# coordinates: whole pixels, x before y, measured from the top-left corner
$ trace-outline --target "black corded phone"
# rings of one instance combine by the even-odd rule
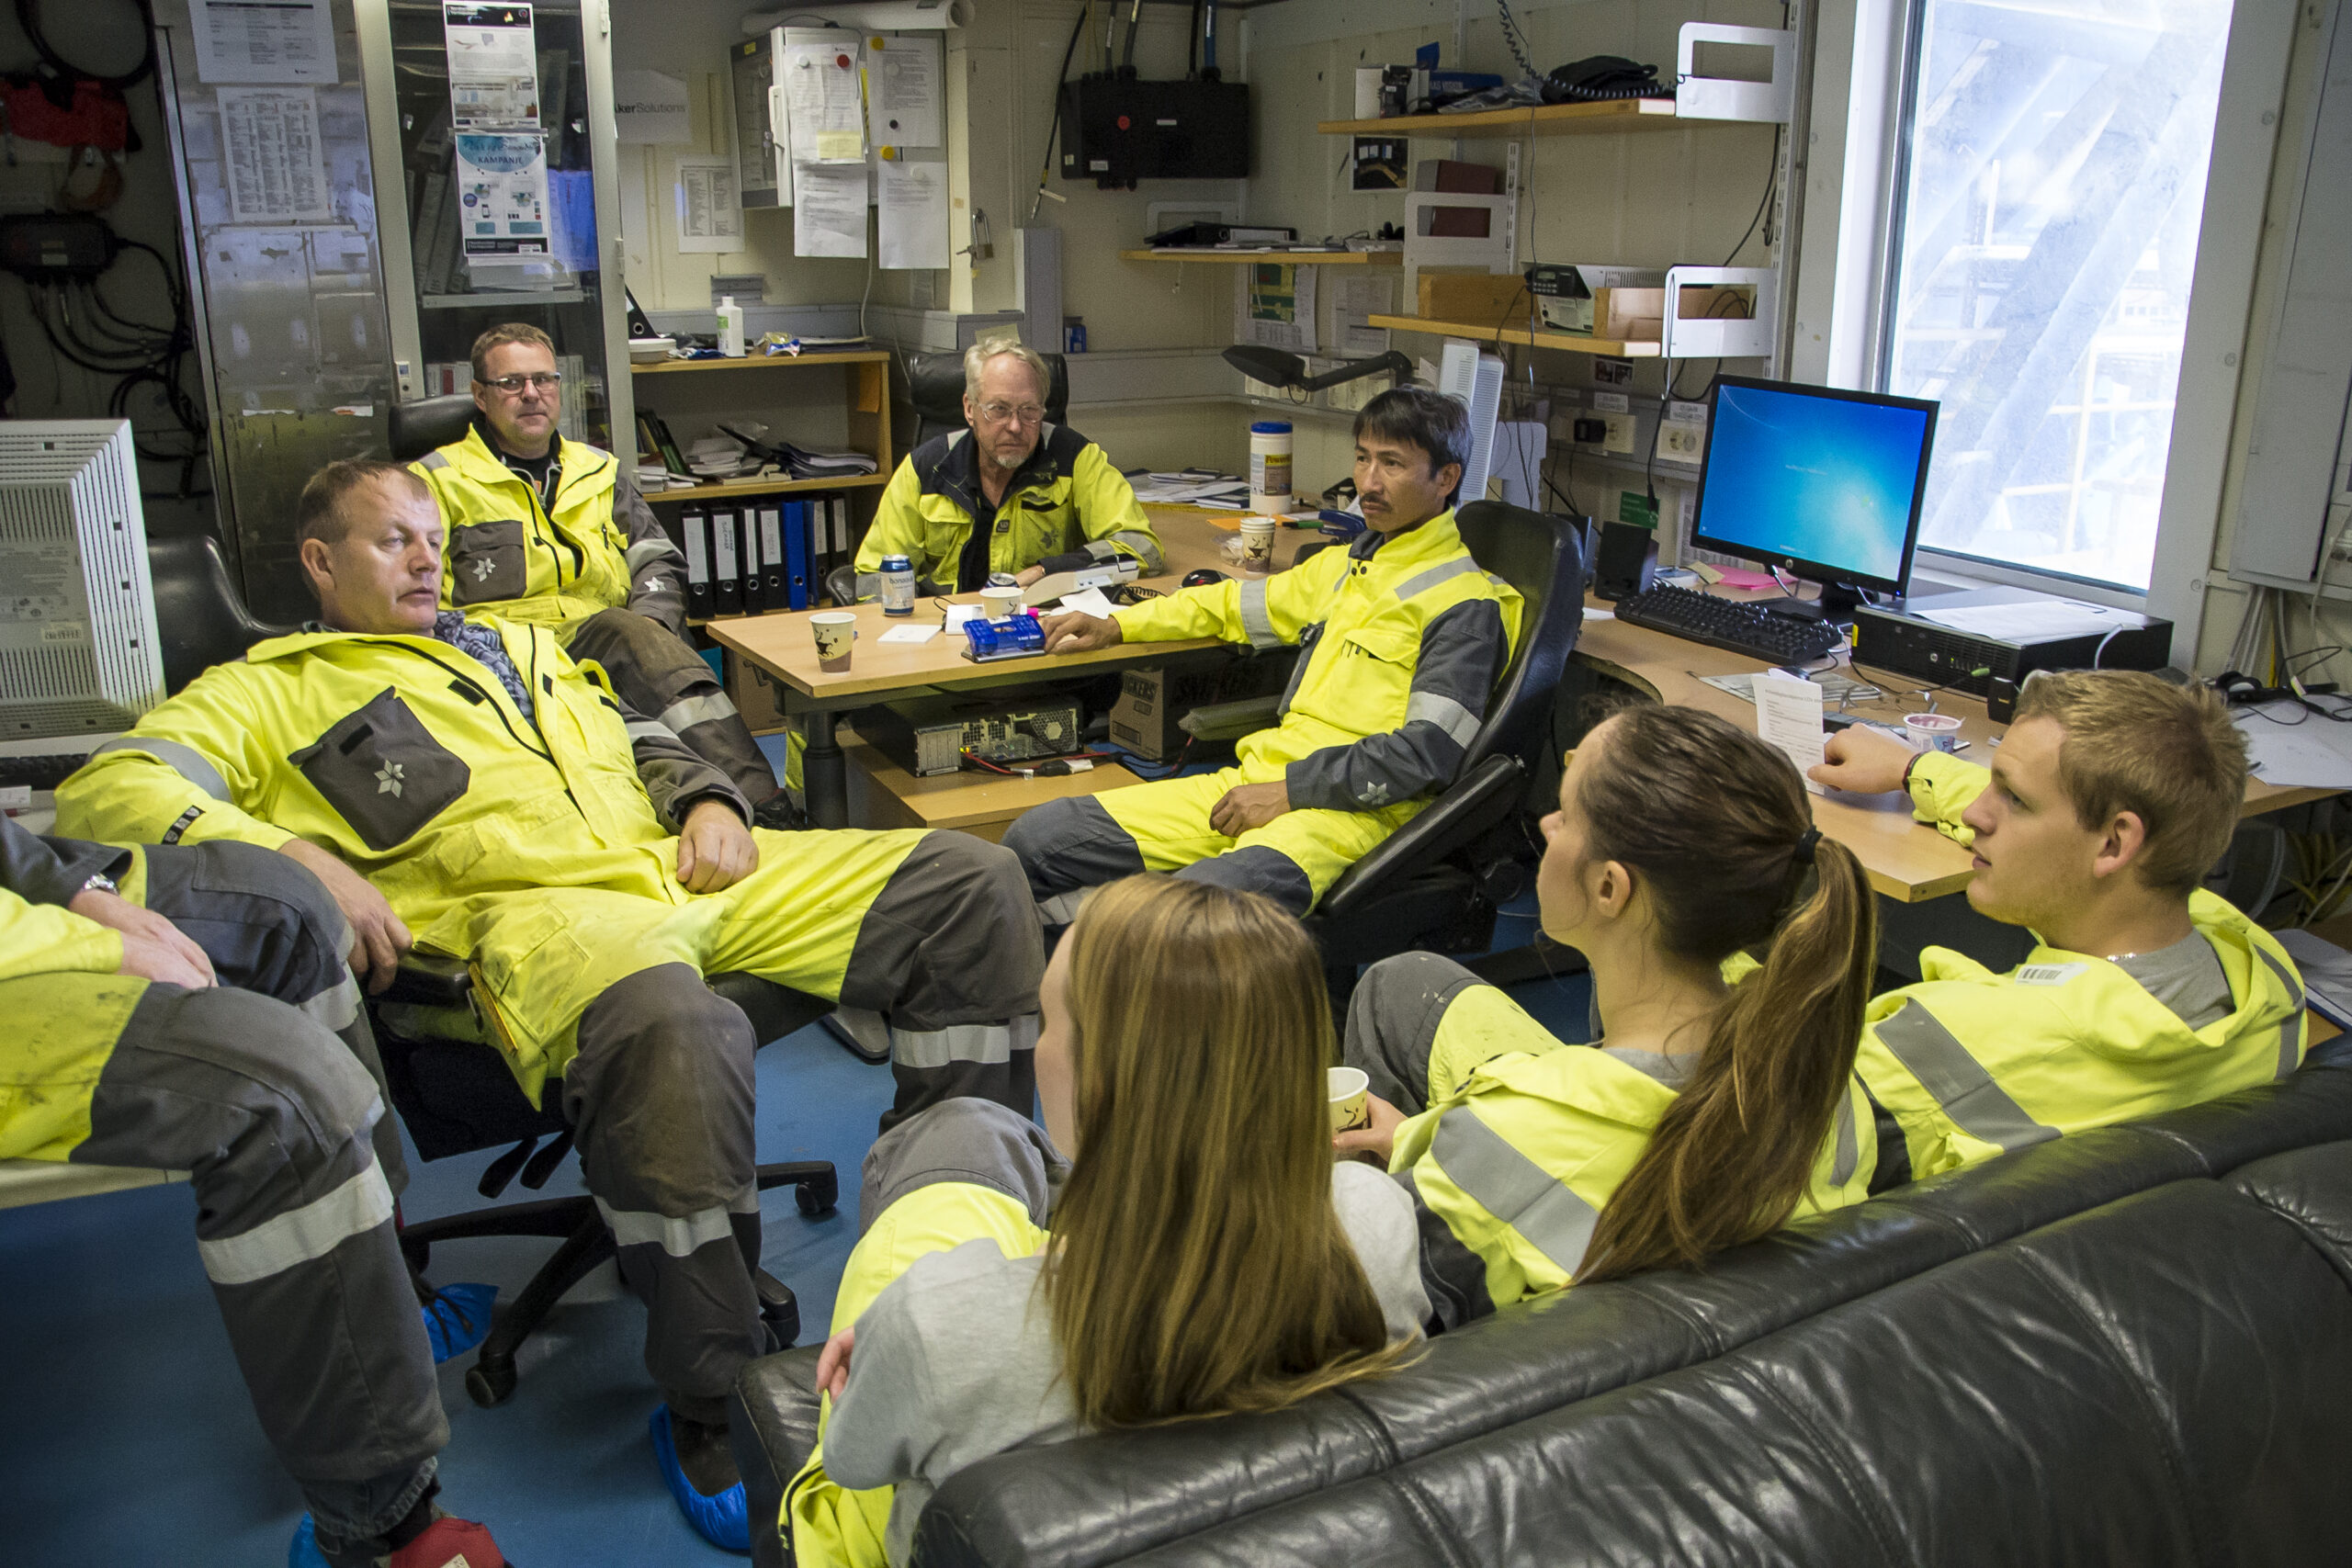
[[[1598,55],[1559,66],[1549,72],[1543,90],[1547,102],[1586,102],[1666,96],[1671,90],[1658,81],[1657,67],[1613,55]]]

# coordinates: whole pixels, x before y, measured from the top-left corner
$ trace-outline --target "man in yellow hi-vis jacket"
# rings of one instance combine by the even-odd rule
[[[855,558],[858,595],[865,599],[879,592],[881,562],[888,555],[909,556],[919,577],[948,592],[978,592],[994,572],[1011,573],[1024,586],[1046,574],[1132,557],[1141,576],[1156,575],[1165,567],[1160,546],[1127,480],[1097,446],[1072,429],[1044,422],[1049,374],[1040,355],[1016,343],[990,341],[967,350],[964,411],[970,429],[944,434],[918,446],[894,472]]]
[[[1244,738],[1236,768],[1040,806],[1016,820],[1004,840],[1021,858],[1047,927],[1066,926],[1083,889],[1144,870],[1172,872],[1261,893],[1303,915],[1351,865],[1419,812],[1454,777],[1519,635],[1521,600],[1516,590],[1480,569],[1459,537],[1449,505],[1470,443],[1462,405],[1428,389],[1398,388],[1375,397],[1355,418],[1355,477],[1367,529],[1347,549],[1326,549],[1286,573],[1196,587],[1098,617],[1068,614],[1045,622],[1049,651],[1071,651],[1123,642],[1217,636],[1267,649],[1295,644],[1302,649],[1276,727]]]
[[[412,465],[440,505],[447,543],[439,602],[444,609],[492,613],[508,621],[548,625],[574,662],[594,660],[605,670],[620,700],[674,732],[691,750],[722,771],[754,807],[761,826],[790,826],[792,812],[765,758],[707,661],[687,641],[684,555],[665,534],[611,453],[561,437],[556,427],[561,377],[549,338],[535,326],[510,323],[483,332],[471,349],[477,418],[466,436]]]
[[[1027,1112],[1041,948],[1019,866],[1003,850],[958,833],[753,833],[740,793],[661,725],[628,716],[593,665],[573,664],[548,628],[439,611],[440,518],[423,485],[397,466],[352,459],[325,468],[303,493],[300,546],[328,628],[273,640],[209,672],[103,748],[58,794],[66,829],[154,843],[236,840],[292,854],[314,870],[355,927],[354,967],[374,985],[409,942],[469,961],[491,1038],[533,1098],[558,1077],[588,1182],[615,1229],[623,1275],[649,1301],[648,1366],[668,1400],[664,1419],[695,1492],[741,1497],[724,1440],[724,1401],[735,1371],[765,1345],[752,1281],[760,1233],[753,1178],[752,1036],[743,1014],[703,986],[705,974],[746,972],[885,1015],[900,1092],[887,1124],[950,1092],[992,1099]]]
[[[0,1010],[13,1023],[0,1047],[0,1158],[186,1169],[196,1191],[197,1245],[262,1428],[305,1495],[316,1544],[330,1562],[353,1568],[413,1546],[404,1562],[444,1563],[435,1546],[469,1546],[486,1562],[481,1526],[435,1517],[436,1455],[448,1438],[430,1349],[395,1235],[393,1205],[405,1179],[397,1131],[386,1116],[376,1050],[344,954],[351,933],[319,882],[289,859],[237,842],[150,850],[40,836],[0,818]]]
[[[1907,1156],[1909,1177],[1925,1177],[2073,1132],[2176,1109],[2293,1072],[2302,1057],[2304,991],[2291,961],[2270,934],[2198,883],[2230,842],[2247,779],[2245,745],[2217,697],[2202,687],[2176,687],[2143,672],[2103,671],[2036,675],[1989,770],[1937,750],[1915,754],[1890,737],[1855,728],[1830,739],[1816,781],[1857,793],[1907,789],[1917,817],[1973,851],[1970,904],[1995,920],[2030,927],[2040,942],[2023,964],[2003,976],[1945,948],[1922,953],[1923,980],[1873,999],[1857,1066],[1866,1086],[1904,1134],[1881,1140],[1884,1155]],[[1883,1158],[1874,1191],[1905,1177]]]

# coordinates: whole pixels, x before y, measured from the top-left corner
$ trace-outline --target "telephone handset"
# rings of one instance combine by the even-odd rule
[[[1670,90],[1657,80],[1657,67],[1613,55],[1598,55],[1559,66],[1548,73],[1544,96],[1550,102],[1599,101],[1666,96]]]

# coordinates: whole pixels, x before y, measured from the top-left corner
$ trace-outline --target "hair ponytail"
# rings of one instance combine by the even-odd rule
[[[1666,941],[1687,956],[1725,958],[1740,942],[1704,941],[1726,933],[1747,899],[1770,900],[1759,922],[1770,931],[1762,968],[1736,986],[1714,1015],[1693,1073],[1663,1115],[1640,1159],[1603,1208],[1576,1280],[1582,1284],[1661,1266],[1689,1266],[1717,1250],[1760,1237],[1786,1222],[1804,1194],[1851,1073],[1876,964],[1876,904],[1862,866],[1849,850],[1812,831],[1808,800],[1792,765],[1736,728],[1694,710],[1651,708],[1622,716],[1592,787],[1580,795],[1596,858],[1620,859],[1650,880]],[[1683,819],[1699,841],[1691,849],[1716,867],[1712,887],[1678,874],[1678,865],[1645,866],[1639,845],[1627,853],[1594,802],[1622,787],[1644,789],[1647,818],[1671,818],[1682,791],[1705,792],[1707,805]],[[1658,767],[1702,746],[1714,750],[1713,776]]]

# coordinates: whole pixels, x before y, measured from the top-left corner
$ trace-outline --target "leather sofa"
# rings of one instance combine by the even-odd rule
[[[1261,1564],[2058,1563],[2296,1565],[2352,1559],[2352,1040],[2335,1040],[2290,1079],[2179,1112],[2043,1145],[1898,1190],[1721,1257],[1702,1274],[1658,1273],[1561,1293],[1439,1337],[1414,1366],[1279,1413],[1096,1437],[997,1456],[950,1479],[920,1518],[914,1561],[924,1565]],[[774,1519],[781,1490],[813,1440],[812,1348],[755,1361],[738,1382],[735,1432],[756,1520]],[[785,1558],[754,1524],[759,1560]]]

